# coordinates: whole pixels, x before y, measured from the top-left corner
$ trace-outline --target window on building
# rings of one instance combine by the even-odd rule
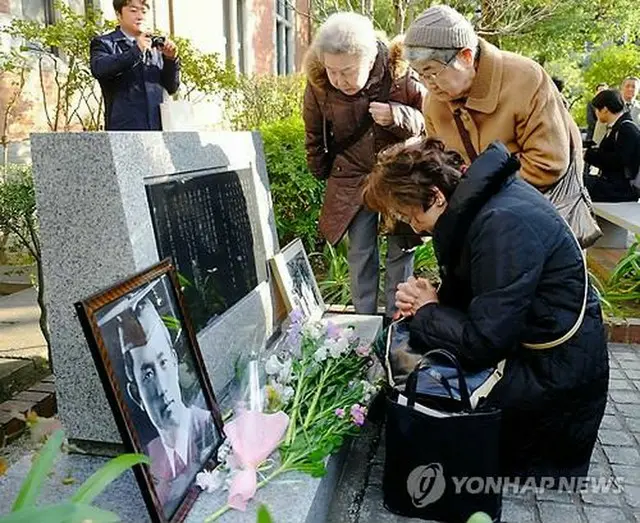
[[[294,10],[289,0],[276,0],[276,60],[277,74],[284,75],[294,72],[294,60],[295,38],[294,31],[295,27]]]
[[[54,0],[22,0],[22,17],[27,20],[37,21],[46,24],[51,24],[54,20]]]

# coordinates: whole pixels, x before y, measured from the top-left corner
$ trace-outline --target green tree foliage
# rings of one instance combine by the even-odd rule
[[[640,3],[634,0],[566,0],[560,3],[553,0],[451,0],[446,3],[464,14],[471,20],[479,34],[499,47],[526,55],[544,64],[548,61],[563,59],[574,53],[585,53],[588,48],[597,48],[608,42],[634,42],[640,35]],[[409,24],[425,9],[438,2],[431,0],[316,0],[314,4],[313,20],[318,25],[331,13],[340,10],[349,10],[372,16],[375,26],[391,36],[405,31]]]
[[[36,213],[36,206],[35,191],[30,166],[22,165],[18,166],[12,166],[4,173],[3,180],[0,184],[0,232],[4,235],[13,235],[19,239],[21,245],[29,252],[36,262],[38,278],[38,294],[37,298],[41,311],[39,324],[48,348],[49,361],[51,365],[51,353],[50,338],[47,320],[47,312],[44,301],[44,281],[42,275],[42,262]]]
[[[589,63],[584,73],[584,80],[586,88],[589,93],[594,93],[596,85],[601,82],[606,82],[613,88],[618,88],[625,77],[630,76],[640,76],[640,47],[631,44],[619,46],[607,46],[596,52],[589,58]]]
[[[218,53],[204,53],[196,48],[189,39],[178,37],[173,37],[178,47],[181,65],[181,84],[179,97],[196,102],[208,96],[234,86],[236,81],[234,68],[229,64],[225,65]]]
[[[55,5],[57,14],[54,24],[14,18],[8,26],[0,28],[0,32],[23,42],[22,48],[0,54],[1,74],[9,73],[17,77],[23,77],[33,71],[37,72],[41,89],[45,117],[51,131],[67,130],[74,124],[80,124],[84,130],[100,130],[103,125],[103,104],[100,90],[90,71],[90,42],[96,36],[111,30],[115,27],[115,21],[106,21],[99,10],[87,9],[85,14],[75,12],[68,5],[58,1]],[[205,53],[195,48],[189,39],[176,37],[181,61],[181,87],[178,96],[195,102],[235,84],[235,73],[231,67],[225,66],[218,53]]]
[[[260,131],[263,139],[268,173],[270,181],[276,224],[281,245],[285,244],[297,237],[301,238],[308,253],[321,250],[321,241],[318,235],[317,223],[324,192],[324,183],[317,180],[311,175],[307,167],[304,143],[304,125],[300,116],[293,116],[286,119],[262,125]]]
[[[13,74],[24,74],[36,70],[42,93],[43,111],[51,131],[67,130],[74,123],[80,123],[85,129],[99,129],[102,111],[101,97],[91,74],[89,64],[89,42],[96,35],[106,31],[111,25],[103,20],[99,12],[90,9],[84,14],[77,13],[64,3],[56,2],[57,17],[55,23],[47,25],[41,22],[14,18],[8,26],[2,28],[2,32],[23,42],[21,52],[12,51],[0,55],[0,60]],[[53,88],[47,87],[52,82]]]
[[[225,105],[228,119],[232,129],[237,130],[254,130],[266,125],[291,118],[301,118],[305,79],[302,74],[285,76],[255,75],[251,76],[243,75],[239,76],[234,84],[224,92]]]

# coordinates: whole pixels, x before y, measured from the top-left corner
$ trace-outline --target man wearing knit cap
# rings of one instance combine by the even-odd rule
[[[543,191],[567,172],[574,151],[575,167],[582,171],[581,139],[579,129],[563,105],[561,98],[551,79],[539,64],[522,56],[502,51],[477,36],[469,21],[462,15],[448,6],[438,5],[425,10],[410,26],[405,37],[406,55],[412,66],[420,75],[429,92],[423,108],[428,136],[440,139],[470,162],[492,142],[498,139],[518,156],[522,165],[521,176]]]

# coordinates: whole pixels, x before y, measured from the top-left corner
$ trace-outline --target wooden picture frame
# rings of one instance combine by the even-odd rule
[[[174,267],[170,260],[165,260],[132,277],[75,304],[85,334],[126,451],[147,454],[152,464],[133,467],[135,474],[152,521],[156,523],[178,523],[183,521],[198,495],[199,489],[195,484],[195,475],[203,469],[212,469],[217,463],[217,450],[224,439],[222,417],[211,386],[193,328],[187,314]]]
[[[270,264],[288,313],[296,308],[300,309],[307,320],[315,321],[321,318],[326,309],[323,299],[301,239],[296,239],[286,246],[270,260]]]

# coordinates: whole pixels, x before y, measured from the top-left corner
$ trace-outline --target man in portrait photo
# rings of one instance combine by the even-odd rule
[[[179,361],[168,329],[150,298],[145,297],[132,308],[125,309],[119,316],[119,335],[126,376],[126,390],[129,397],[146,415],[158,434],[146,446],[146,453],[151,459],[150,468],[161,504],[168,515],[176,508],[193,479],[219,440],[211,413],[194,405],[188,407],[183,400],[178,371]]]

